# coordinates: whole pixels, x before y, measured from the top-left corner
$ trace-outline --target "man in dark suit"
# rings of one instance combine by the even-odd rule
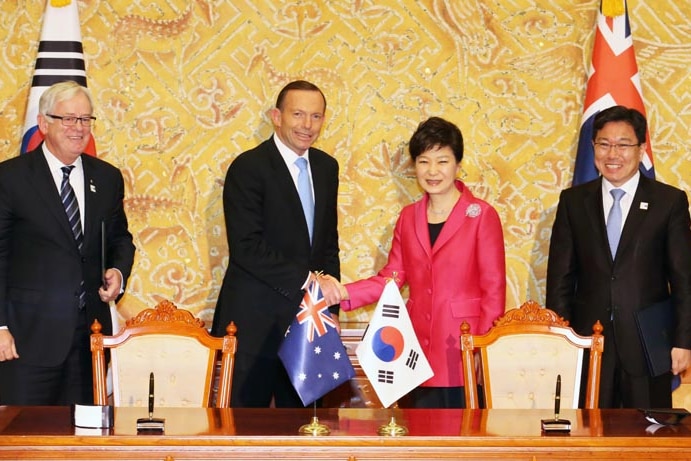
[[[123,291],[133,263],[134,247],[123,207],[124,183],[120,171],[102,160],[83,154],[91,135],[93,105],[89,91],[73,82],[60,82],[43,92],[39,102],[38,125],[45,141],[33,151],[0,163],[0,404],[41,405],[93,404],[89,326],[97,318],[107,335],[112,329],[109,302],[116,300]],[[101,248],[102,222],[105,229],[105,270],[102,274]]]
[[[281,89],[271,115],[276,134],[258,146],[238,156],[229,166],[224,185],[224,211],[230,258],[214,315],[212,334],[222,337],[229,322],[234,321],[237,326],[238,348],[234,372],[231,401],[232,407],[267,407],[273,402],[278,407],[303,407],[302,403],[293,388],[277,353],[287,328],[297,312],[305,287],[322,271],[339,279],[340,273],[337,221],[338,162],[325,152],[311,147],[318,137],[324,120],[326,101],[320,89],[307,81],[293,81]],[[337,321],[339,296],[337,283],[322,276],[320,283],[333,316]],[[314,211],[304,209],[298,190],[301,172],[299,159],[305,159],[311,185],[306,192]]]
[[[599,113],[594,120],[593,137],[595,164],[602,177],[588,183],[565,190],[561,194],[553,227],[548,260],[546,305],[571,322],[577,334],[592,335],[592,326],[598,320],[604,325],[605,342],[600,390],[600,407],[671,407],[671,375],[680,373],[691,365],[691,235],[688,198],[683,191],[647,178],[639,173],[639,164],[646,149],[646,120],[639,111],[616,105]],[[669,299],[673,303],[676,319],[671,352],[672,370],[658,377],[650,376],[635,318],[636,312],[650,305]]]

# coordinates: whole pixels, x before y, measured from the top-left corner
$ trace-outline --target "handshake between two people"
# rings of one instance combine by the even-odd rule
[[[339,304],[341,301],[349,299],[349,296],[347,290],[344,285],[339,282],[336,278],[328,274],[318,273],[310,273],[310,278],[308,283],[315,281],[317,281],[319,285],[327,305],[332,305]]]

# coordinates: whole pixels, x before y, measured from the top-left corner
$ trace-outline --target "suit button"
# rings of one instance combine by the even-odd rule
[[[612,275],[611,280],[614,281],[616,280],[616,275]]]
[[[81,260],[82,263],[86,263],[86,258],[84,257],[82,257]]]

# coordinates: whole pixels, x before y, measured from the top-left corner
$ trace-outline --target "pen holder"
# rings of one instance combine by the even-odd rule
[[[550,419],[542,419],[541,422],[542,431],[547,433],[554,432],[562,432],[560,433],[570,432],[571,428],[571,424],[570,420],[555,418]]]
[[[148,418],[141,418],[137,419],[137,432],[156,433],[163,433],[165,429],[165,418],[156,418],[150,417]]]

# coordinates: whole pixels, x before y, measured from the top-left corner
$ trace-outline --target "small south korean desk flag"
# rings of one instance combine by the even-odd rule
[[[361,366],[383,406],[388,407],[420,384],[431,378],[434,374],[421,348],[413,329],[406,307],[396,283],[392,280],[386,284],[368,327],[356,351],[357,356]]]

